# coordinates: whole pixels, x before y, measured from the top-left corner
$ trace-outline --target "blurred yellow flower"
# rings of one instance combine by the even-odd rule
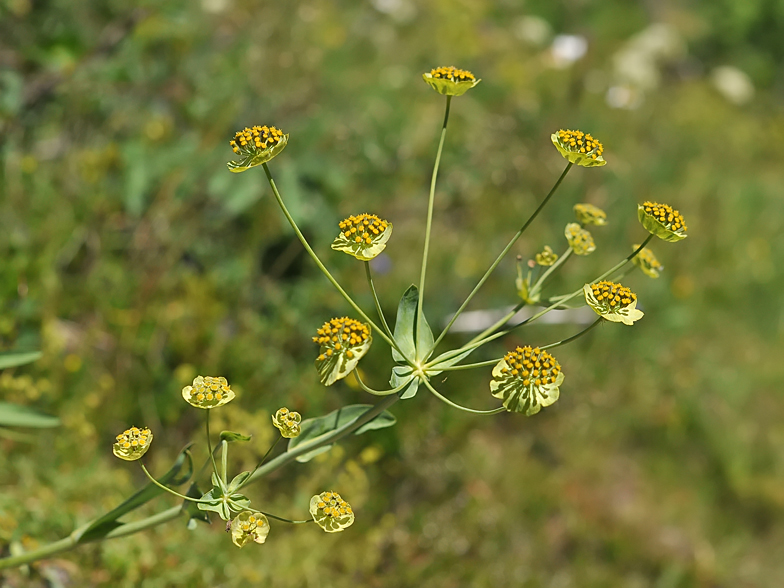
[[[607,215],[603,210],[593,205],[586,203],[580,203],[574,205],[573,209],[578,222],[584,225],[605,225],[607,221]]]
[[[273,425],[280,431],[282,437],[287,438],[294,438],[300,435],[301,430],[300,428],[301,416],[298,412],[290,411],[285,407],[278,410],[272,418]]]
[[[188,403],[197,408],[208,409],[219,407],[229,402],[234,399],[235,395],[228,384],[226,379],[222,377],[209,377],[197,376],[193,381],[192,386],[187,386],[182,389],[182,396]]]
[[[602,157],[603,149],[602,144],[593,138],[590,134],[586,134],[578,130],[559,130],[558,132],[551,135],[551,140],[561,155],[570,162],[585,167],[605,166],[606,162]]]
[[[639,267],[644,274],[652,278],[658,278],[661,272],[664,268],[649,248],[643,248],[636,256],[632,258],[633,263]],[[641,245],[637,244],[632,246],[635,252]]]
[[[549,246],[545,246],[543,251],[535,255],[535,260],[538,265],[543,266],[551,266],[558,260],[558,256]]]
[[[585,256],[593,252],[596,248],[594,240],[590,232],[584,229],[577,223],[569,223],[565,229],[565,236],[570,247],[576,255]]]
[[[148,450],[152,442],[153,438],[151,431],[147,428],[140,429],[136,427],[131,428],[116,436],[116,441],[113,446],[113,452],[116,457],[128,461],[134,461],[140,459]]]
[[[644,228],[654,235],[668,242],[675,242],[683,239],[687,237],[687,227],[681,214],[668,205],[646,201],[642,205],[638,205],[638,217]]]

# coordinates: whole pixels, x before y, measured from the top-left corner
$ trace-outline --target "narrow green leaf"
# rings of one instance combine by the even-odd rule
[[[251,471],[246,471],[237,475],[233,479],[229,484],[228,489],[228,494],[234,493],[247,479],[251,475]]]
[[[4,352],[0,353],[0,369],[4,369],[29,364],[39,359],[43,354],[39,351],[34,351],[32,352]]]
[[[399,302],[394,331],[394,338],[400,349],[403,355],[395,349],[392,350],[393,359],[397,362],[406,362],[404,355],[412,360],[416,357],[415,328],[418,298],[418,290],[416,286],[412,284],[406,291]]]
[[[60,420],[56,417],[45,415],[25,406],[18,405],[4,402],[0,402],[0,426],[17,427],[44,428],[56,427],[60,425]]]
[[[81,529],[77,529],[74,534],[79,544],[102,539],[109,532],[123,525],[118,519],[148,502],[165,491],[149,481],[146,485],[110,512],[90,523]],[[162,484],[167,485],[178,486],[188,481],[193,473],[193,464],[189,451],[189,443],[180,453],[169,471],[157,480]]]
[[[349,425],[367,411],[373,405],[349,405],[323,416],[304,420],[301,424],[301,434],[289,441],[288,452],[304,445],[317,442],[325,436],[338,429]],[[386,411],[374,419],[360,427],[354,434],[361,434],[370,430],[383,428],[395,425],[396,419],[390,412]],[[301,463],[307,462],[318,454],[328,451],[332,446],[332,444],[326,446],[322,446],[298,456],[296,460]]]
[[[442,373],[443,369],[449,367],[454,366],[467,357],[476,350],[476,348],[472,348],[452,357],[441,360],[438,359],[450,353],[453,353],[453,351],[446,352],[436,358],[431,366],[426,370],[429,377],[431,377]]]
[[[434,339],[432,331],[422,311],[419,315],[416,327],[417,334],[416,345],[416,359],[419,361],[425,361],[429,358],[433,351]]]
[[[390,379],[390,384],[393,388],[397,388],[408,382],[410,382],[409,386],[405,389],[401,395],[401,399],[406,399],[411,398],[416,395],[420,381],[413,376],[413,369],[409,366],[394,366],[392,369],[392,375]]]
[[[242,435],[242,434],[230,431],[222,431],[220,434],[221,441],[225,440],[230,443],[233,442],[246,442],[250,440],[252,436],[248,435]]]

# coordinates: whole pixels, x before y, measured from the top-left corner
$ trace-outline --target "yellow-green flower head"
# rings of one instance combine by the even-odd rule
[[[551,266],[558,260],[558,256],[549,246],[545,246],[543,251],[536,254],[535,259],[536,263],[541,266]]]
[[[596,247],[592,236],[590,232],[582,228],[580,224],[576,223],[569,223],[565,229],[565,235],[570,247],[576,255],[586,256],[595,251]]]
[[[370,326],[348,317],[330,319],[317,331],[317,335],[312,340],[320,345],[320,353],[315,363],[320,375],[320,379],[323,384],[328,386],[345,377],[354,369],[359,361],[367,352],[372,342]]]
[[[681,214],[666,204],[655,203],[646,201],[642,205],[638,205],[638,217],[644,228],[654,235],[668,242],[675,242],[683,239],[687,237],[687,227]]]
[[[261,544],[265,542],[270,530],[270,526],[267,517],[261,513],[248,511],[241,511],[232,521],[229,529],[231,534],[232,542],[236,545],[241,548],[251,541]]]
[[[301,416],[298,412],[290,411],[285,407],[278,410],[272,418],[273,425],[279,430],[283,438],[294,438],[300,435],[301,431],[300,424],[301,420]]]
[[[270,127],[266,126],[255,126],[238,131],[230,144],[235,154],[242,158],[237,161],[232,161],[227,164],[229,170],[236,173],[241,172],[269,161],[284,149],[287,143],[289,135],[284,135],[282,131],[274,127]]]
[[[113,445],[113,451],[114,455],[121,459],[129,461],[135,461],[142,457],[148,450],[152,442],[153,438],[151,431],[147,428],[140,429],[136,427],[131,428],[116,436],[116,441]]]
[[[375,257],[384,250],[392,232],[392,224],[372,214],[363,213],[355,216],[350,216],[339,223],[340,234],[331,245],[332,249],[344,252],[362,261],[369,261]]]
[[[593,138],[590,134],[586,134],[578,130],[560,130],[550,136],[553,143],[562,156],[572,163],[585,167],[603,166],[607,162],[602,158],[603,148],[602,144]]]
[[[637,296],[630,289],[623,286],[619,283],[610,282],[605,280],[595,284],[585,284],[584,289],[584,295],[589,306],[598,314],[607,320],[614,322],[621,322],[627,325],[631,325],[636,321],[643,317],[643,312],[637,309]]]
[[[586,203],[580,203],[575,205],[573,209],[578,222],[583,225],[596,225],[600,226],[607,224],[607,215],[603,210],[593,205]]]
[[[192,386],[187,386],[183,388],[182,393],[183,398],[190,404],[195,407],[205,409],[215,408],[223,405],[234,399],[235,394],[231,389],[226,379],[222,377],[208,377],[198,376],[193,381]]]
[[[460,96],[470,89],[477,85],[482,79],[477,79],[470,71],[458,69],[452,66],[445,66],[432,69],[430,73],[424,73],[423,78],[432,88],[441,94],[449,96]]]
[[[652,278],[657,278],[660,276],[660,272],[664,269],[663,265],[660,263],[651,250],[647,248],[643,248],[636,256],[632,258],[633,263],[638,266],[642,270],[644,274]],[[635,252],[641,245],[637,244],[632,246]]]
[[[492,371],[493,379],[490,383],[490,389],[494,397],[503,399],[503,404],[509,412],[524,412],[528,417],[538,413],[542,407],[549,406],[559,399],[559,388],[565,377],[557,360],[548,352],[529,346],[524,346],[508,352]]]
[[[339,532],[350,526],[354,521],[354,514],[350,505],[335,492],[328,491],[312,497],[310,503],[310,512],[315,522],[325,531],[329,533]]]

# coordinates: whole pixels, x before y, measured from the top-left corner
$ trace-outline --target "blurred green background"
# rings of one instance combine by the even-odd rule
[[[784,242],[784,2],[780,0],[620,0],[304,1],[212,0],[118,1],[0,0],[0,348],[44,350],[40,362],[0,374],[0,397],[60,416],[64,424],[25,441],[0,438],[0,547],[16,541],[28,549],[56,539],[117,504],[145,481],[138,468],[111,457],[113,436],[132,424],[151,426],[156,439],[147,461],[153,472],[163,472],[185,442],[197,437],[196,457],[204,457],[201,414],[185,405],[178,391],[197,374],[227,376],[240,398],[219,412],[216,426],[255,434],[251,446],[233,451],[234,467],[250,467],[273,437],[268,415],[283,404],[310,417],[369,397],[345,381],[326,389],[318,384],[311,336],[324,320],[350,311],[303,252],[278,210],[260,169],[233,176],[225,167],[235,129],[271,123],[291,134],[288,148],[270,165],[292,213],[337,276],[368,310],[372,308],[360,263],[328,249],[341,217],[369,210],[396,225],[376,278],[387,313],[418,274],[429,180],[444,102],[421,81],[421,72],[450,63],[471,70],[484,81],[453,105],[438,189],[427,300],[430,322],[440,325],[547,191],[564,167],[548,136],[559,128],[581,128],[605,143],[606,168],[572,170],[558,194],[470,306],[486,310],[515,303],[514,255],[531,256],[546,243],[562,252],[573,203],[590,202],[607,210],[611,224],[593,231],[599,248],[591,257],[569,261],[549,293],[571,291],[619,260],[646,236],[636,220],[636,204],[647,199],[671,203],[685,215],[691,238],[677,244],[651,244],[666,270],[658,281],[635,273],[625,280],[637,292],[647,316],[632,328],[608,324],[557,353],[567,375],[560,401],[538,415],[471,416],[448,408],[426,393],[394,407],[399,426],[352,439],[307,465],[293,464],[248,490],[255,503],[284,516],[305,517],[310,495],[332,487],[354,505],[358,522],[344,534],[275,524],[266,545],[235,549],[219,521],[190,533],[181,520],[132,537],[82,547],[24,571],[5,572],[4,586],[537,587],[767,587],[784,585],[784,315],[782,309]],[[471,407],[490,408],[489,369],[454,373],[440,386],[444,393]],[[580,325],[534,325],[475,355],[489,359],[518,344],[552,342],[577,331]],[[383,388],[392,363],[380,338],[360,365],[371,386]],[[163,496],[142,511],[149,515],[176,503]]]

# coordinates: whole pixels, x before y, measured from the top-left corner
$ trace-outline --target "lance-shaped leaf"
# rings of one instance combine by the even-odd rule
[[[28,364],[38,360],[43,354],[39,351],[34,351],[30,352],[6,352],[0,353],[0,369],[3,369],[20,366]]]
[[[359,404],[346,406],[331,412],[323,416],[304,420],[300,424],[301,432],[299,436],[290,440],[288,446],[289,452],[311,445],[315,446],[327,436],[339,429],[347,428],[370,409],[373,405]],[[393,426],[396,422],[396,418],[389,411],[385,411],[372,420],[364,424],[355,431],[354,435],[359,435],[368,431]],[[319,454],[327,451],[334,445],[329,443],[297,456],[296,461],[303,463],[308,461]]]
[[[394,338],[402,354],[393,348],[392,353],[393,359],[399,363],[405,363],[406,359],[424,361],[432,354],[434,340],[432,332],[423,313],[418,315],[418,305],[419,295],[418,288],[412,284],[405,292],[399,302],[394,332]]]
[[[397,365],[392,368],[392,375],[390,379],[390,385],[393,389],[402,386],[407,383],[409,384],[400,396],[401,399],[406,399],[411,398],[416,395],[420,382],[419,378],[414,377],[412,367],[405,365]]]
[[[315,364],[320,376],[321,383],[328,386],[345,377],[355,368],[359,361],[368,351],[372,341],[370,326],[348,317],[332,319],[324,324],[312,339],[320,345],[320,353],[316,360]]]
[[[559,399],[559,388],[564,379],[564,375],[557,360],[547,352],[530,346],[524,346],[508,352],[492,370],[493,379],[490,383],[490,389],[494,397],[502,399],[507,411],[521,412],[529,416],[536,414],[544,407],[551,405]]]
[[[392,224],[372,214],[364,213],[356,216],[352,215],[339,223],[340,233],[331,246],[333,250],[342,251],[360,260],[365,261],[371,260],[384,250],[392,232]]]
[[[85,543],[91,541],[99,540],[111,531],[124,525],[118,519],[138,508],[165,491],[150,482],[113,510],[99,518],[76,530],[72,536],[77,538],[78,543]],[[175,486],[183,484],[189,480],[193,472],[192,460],[188,450],[191,444],[188,444],[180,453],[169,471],[157,479],[162,485]]]
[[[25,406],[18,405],[4,402],[0,402],[0,426],[15,427],[42,428],[48,428],[60,426],[60,420],[56,417],[45,415]]]

